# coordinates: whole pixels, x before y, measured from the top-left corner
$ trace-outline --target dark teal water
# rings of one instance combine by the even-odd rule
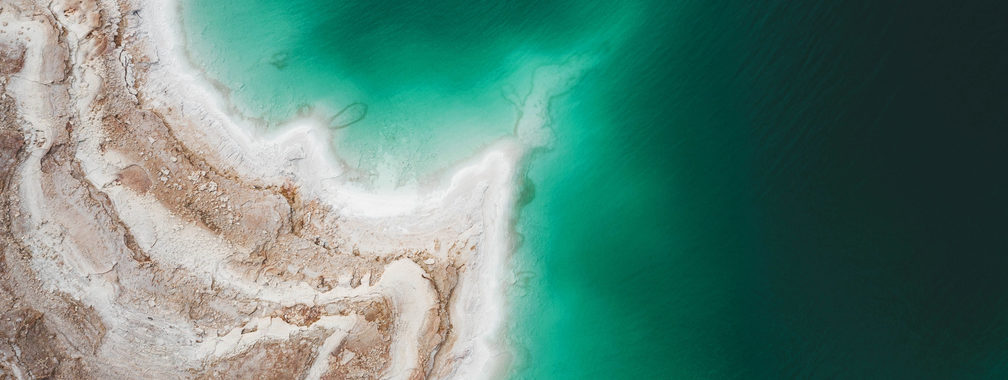
[[[498,88],[520,84],[527,66],[556,60],[585,49],[604,47],[605,54],[572,90],[552,104],[556,146],[529,158],[517,231],[524,237],[514,259],[522,280],[512,287],[513,314],[509,338],[521,353],[511,376],[516,379],[757,378],[1008,378],[1008,106],[1008,7],[999,2],[948,3],[856,1],[827,3],[801,2],[686,1],[599,3],[546,1],[504,5],[480,2],[418,7],[388,1],[363,7],[323,1],[234,3],[187,1],[184,9],[190,38],[219,49],[194,53],[213,75],[231,87],[247,112],[282,117],[291,103],[365,101],[383,121],[368,129],[353,125],[339,131],[356,136],[335,143],[343,147],[367,146],[363,159],[390,155],[440,157],[449,145],[455,157],[430,160],[433,167],[463,157],[508,130],[513,117]],[[478,116],[488,127],[436,118],[445,112]],[[273,46],[290,46],[284,70],[269,64]],[[256,73],[261,83],[232,79],[236,66]],[[237,33],[258,36],[244,43],[228,40]],[[408,141],[453,141],[442,146]]]

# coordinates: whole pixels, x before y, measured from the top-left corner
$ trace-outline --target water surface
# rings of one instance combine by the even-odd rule
[[[189,0],[182,7],[195,61],[232,90],[236,104],[248,114],[278,122],[307,104],[338,109],[357,101],[368,105],[366,118],[337,132],[336,147],[363,167],[384,167],[396,177],[447,166],[511,131],[516,115],[506,93],[524,91],[530,68],[588,50],[604,52],[578,85],[552,103],[554,149],[530,156],[522,185],[523,202],[515,228],[523,236],[513,261],[520,280],[511,287],[512,314],[507,340],[520,352],[510,376],[516,379],[765,378],[1003,378],[1008,374],[1008,179],[1005,175],[1008,107],[1008,12],[1001,2],[891,4],[877,1],[817,2],[585,1],[453,2],[420,5],[386,1],[366,5],[319,0],[234,2]]]

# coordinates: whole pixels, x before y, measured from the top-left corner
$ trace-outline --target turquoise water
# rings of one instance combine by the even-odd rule
[[[311,105],[330,114],[354,102],[368,105],[362,120],[334,131],[334,144],[346,160],[378,173],[373,179],[397,182],[451,165],[511,130],[517,115],[508,95],[527,91],[531,69],[591,50],[598,59],[577,85],[552,103],[553,148],[530,156],[524,174],[522,203],[515,227],[523,238],[513,260],[520,279],[511,289],[512,311],[508,340],[520,351],[509,377],[517,379],[797,378],[1004,378],[1008,373],[1008,182],[1004,174],[1008,153],[1008,9],[999,2],[938,3],[733,1],[525,2],[447,2],[419,5],[387,1],[364,5],[325,1],[184,2],[183,15],[195,62],[231,90],[236,105],[247,114],[274,124]]]
[[[328,119],[346,107],[358,104],[351,112],[364,116],[344,128],[339,119],[332,124],[335,146],[347,163],[372,173],[375,181],[401,184],[474,155],[482,147],[512,132],[518,114],[514,101],[529,90],[533,70],[538,66],[561,63],[566,56],[603,46],[630,14],[629,9],[612,12],[604,8],[571,8],[562,3],[510,6],[487,4],[473,7],[467,2],[443,2],[435,4],[298,1],[187,1],[183,7],[183,21],[193,61],[229,89],[232,100],[242,113],[272,126],[293,117],[314,112]],[[609,25],[587,33],[579,27],[586,24]]]

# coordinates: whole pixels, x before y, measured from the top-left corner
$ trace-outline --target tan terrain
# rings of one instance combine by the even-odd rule
[[[157,18],[172,10],[169,5],[122,2],[1,0],[0,15],[0,208],[0,378],[410,378],[449,377],[492,368],[490,345],[479,337],[496,335],[499,307],[490,307],[494,297],[476,277],[497,284],[498,263],[474,258],[504,253],[513,159],[502,153],[512,146],[505,143],[453,176],[411,192],[376,196],[351,185],[355,174],[330,157],[322,129],[305,127],[271,139],[239,130],[176,77],[178,45],[159,40]],[[460,278],[473,285],[461,290]]]

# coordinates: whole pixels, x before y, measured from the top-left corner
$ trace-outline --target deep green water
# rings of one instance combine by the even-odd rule
[[[392,167],[393,176],[406,177],[452,164],[512,130],[515,110],[502,94],[527,85],[530,68],[591,49],[604,52],[578,85],[552,104],[554,148],[529,157],[518,229],[524,239],[513,260],[522,280],[512,288],[513,311],[509,340],[521,351],[511,375],[515,379],[793,378],[1008,378],[1008,45],[1008,6],[998,2],[947,3],[858,1],[842,2],[654,1],[622,2],[545,1],[512,3],[462,2],[416,5],[380,1],[366,5],[314,0],[236,2],[187,0],[182,10],[195,61],[232,90],[235,103],[249,115],[279,122],[309,103],[335,110],[356,101],[369,105],[366,118],[336,132],[336,148],[365,168]]]

